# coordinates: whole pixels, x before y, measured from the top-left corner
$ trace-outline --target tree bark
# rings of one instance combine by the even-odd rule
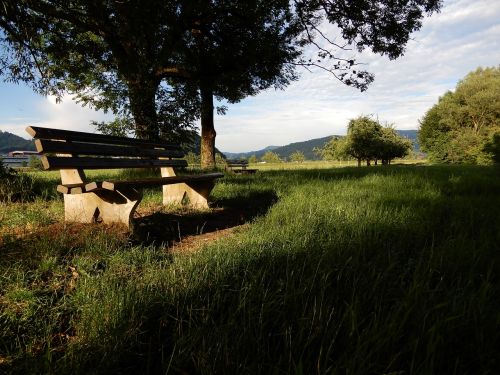
[[[215,169],[215,144],[216,132],[214,126],[214,117],[213,94],[212,88],[206,84],[200,84],[201,102],[201,165],[202,169]]]
[[[154,140],[159,138],[159,131],[156,107],[156,93],[158,85],[154,83],[147,83],[143,82],[128,84],[130,105],[131,111],[135,121],[135,130],[137,138]]]
[[[360,167],[361,167],[361,158],[358,158],[357,161],[357,166]]]

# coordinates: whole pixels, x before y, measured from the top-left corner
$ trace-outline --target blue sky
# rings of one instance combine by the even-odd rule
[[[217,147],[223,151],[240,152],[255,150],[271,145],[281,145],[336,134],[345,134],[348,120],[362,114],[372,114],[384,122],[394,123],[397,129],[417,129],[419,120],[441,95],[450,90],[469,72],[480,66],[498,66],[500,62],[500,0],[444,0],[444,6],[440,13],[424,20],[422,29],[413,35],[402,58],[392,61],[369,52],[354,54],[360,62],[366,63],[365,69],[375,74],[375,80],[367,91],[363,93],[343,85],[325,72],[299,71],[302,77],[283,91],[269,90],[230,106],[226,116],[216,116]],[[68,97],[58,104],[54,99],[37,96],[27,87],[0,82],[0,130],[11,132],[27,138],[24,128],[28,125],[34,125],[86,131],[94,131],[89,121],[106,119],[105,115],[88,108],[82,108]],[[327,31],[335,36],[335,30],[331,28]]]

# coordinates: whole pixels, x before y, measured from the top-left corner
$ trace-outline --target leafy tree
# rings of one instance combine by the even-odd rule
[[[191,130],[194,120],[201,116],[202,130],[202,163],[206,166],[214,165],[215,129],[213,125],[213,97],[234,102],[270,86],[283,87],[296,77],[296,66],[315,67],[329,71],[342,82],[364,90],[373,79],[373,74],[359,70],[356,60],[339,58],[340,51],[353,45],[360,51],[367,48],[390,58],[398,58],[402,53],[411,33],[420,28],[423,16],[439,9],[440,0],[402,0],[397,2],[362,0],[357,1],[299,0],[265,0],[255,1],[231,0],[220,2],[206,0],[190,1],[95,1],[73,0],[70,6],[63,0],[22,0],[15,2],[2,0],[0,10],[0,25],[4,33],[1,38],[0,72],[10,80],[26,82],[39,92],[60,95],[66,92],[74,93],[79,101],[99,109],[110,110],[125,120],[133,117],[135,135],[146,138],[169,137],[179,129],[181,133]],[[336,45],[334,36],[324,34],[318,27],[324,21],[336,25],[346,43]],[[307,59],[307,46],[316,47],[317,56]]]
[[[298,151],[293,152],[290,156],[290,161],[294,162],[301,163],[305,161],[305,157],[303,152],[296,150]]]
[[[43,170],[43,166],[41,160],[38,156],[32,155],[31,155],[29,159],[29,161],[28,166],[33,169],[42,170]]]
[[[248,158],[248,162],[251,164],[254,164],[258,162],[258,160],[256,156],[257,155],[253,155]]]
[[[483,150],[490,154],[492,159],[494,163],[499,164],[500,164],[500,131],[493,134],[492,135],[490,140],[486,143]]]
[[[367,116],[360,116],[360,117],[350,120],[348,125],[347,142],[346,149],[348,154],[359,161],[357,162],[360,167],[362,159],[366,161],[367,165],[370,165],[370,162],[373,158],[374,160],[381,143],[380,141],[382,130],[382,126],[376,121]]]
[[[489,146],[496,133],[500,131],[500,67],[494,68],[480,68],[468,74],[463,80],[459,82],[454,92],[448,92],[439,99],[438,103],[428,110],[420,122],[419,140],[422,146],[422,150],[428,153],[429,160],[440,163],[456,163],[487,164],[494,161],[494,155]]]
[[[314,150],[323,160],[332,161],[337,161],[346,160],[350,159],[350,155],[348,154],[347,145],[347,137],[342,137],[334,136],[325,144],[323,148],[315,148]]]
[[[360,116],[360,117],[350,120],[348,126],[348,133],[346,137],[334,137],[321,149],[316,151],[321,155],[324,160],[345,160],[351,157],[357,159],[359,167],[364,159],[369,166],[373,159],[377,165],[377,160],[381,160],[383,165],[389,164],[392,159],[406,156],[412,147],[412,142],[408,139],[399,135],[392,126],[387,126],[383,127],[378,121],[374,120],[368,116]]]
[[[159,125],[158,116],[164,98],[169,90],[159,85],[166,79],[165,69],[173,69],[175,36],[188,26],[178,20],[175,3],[152,2],[146,6],[140,1],[92,1],[74,0],[69,7],[66,2],[55,0],[23,0],[18,2],[4,1],[0,10],[0,27],[5,31],[1,43],[5,50],[0,57],[0,71],[15,82],[27,82],[37,91],[44,94],[53,94],[59,97],[66,92],[75,93],[77,101],[126,117],[133,116],[136,135],[143,138],[157,138],[161,133],[170,134],[171,124],[162,132]],[[181,86],[172,90],[184,92]]]
[[[280,163],[281,161],[279,155],[271,151],[267,151],[261,158],[261,160],[267,163]]]
[[[381,160],[383,165],[391,164],[389,163],[395,158],[402,158],[406,156],[412,148],[412,142],[408,139],[399,135],[394,128],[390,126],[385,126],[387,127],[382,127],[381,131],[380,136],[374,157],[375,161],[379,158]]]

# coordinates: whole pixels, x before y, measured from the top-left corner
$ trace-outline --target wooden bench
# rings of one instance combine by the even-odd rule
[[[226,162],[226,171],[230,171],[230,172],[242,174],[253,174],[257,172],[257,169],[247,169],[248,165],[248,161],[247,160],[243,160],[227,159]]]
[[[190,204],[199,208],[208,208],[207,199],[215,184],[215,179],[222,177],[223,173],[214,173],[198,175],[186,175],[176,176],[174,167],[187,167],[187,161],[180,159],[185,155],[179,146],[159,141],[153,141],[38,127],[32,126],[25,129],[35,140],[36,149],[42,154],[41,160],[45,170],[60,170],[61,184],[57,186],[57,191],[64,194],[65,221],[87,223],[101,221],[107,223],[121,223],[130,228],[134,211],[142,199],[142,189],[148,187],[163,186],[163,204],[182,203],[187,198]],[[85,177],[84,169],[120,169],[122,168],[160,168],[161,177],[131,180],[116,180],[90,181]]]

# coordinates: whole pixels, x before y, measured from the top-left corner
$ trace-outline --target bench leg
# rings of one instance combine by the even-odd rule
[[[186,194],[191,206],[198,208],[204,208],[209,209],[208,202],[208,198],[211,192],[215,185],[214,181],[205,181],[203,182],[186,184]]]
[[[209,208],[207,199],[215,185],[214,181],[204,181],[190,184],[182,183],[171,185],[163,185],[163,204],[167,205],[170,204],[181,204],[186,197],[189,201],[189,205],[198,208]]]
[[[101,221],[108,224],[115,223],[124,224],[129,230],[132,226],[132,218],[136,208],[142,199],[142,192],[134,189],[129,189],[121,191],[100,191],[93,193],[87,193],[75,195],[64,194],[65,208],[65,221],[70,222],[90,223]]]
[[[98,208],[98,203],[95,194],[91,193],[86,194],[77,194],[79,195],[64,194],[65,217],[65,221],[68,222],[91,223],[96,221],[96,212]]]

